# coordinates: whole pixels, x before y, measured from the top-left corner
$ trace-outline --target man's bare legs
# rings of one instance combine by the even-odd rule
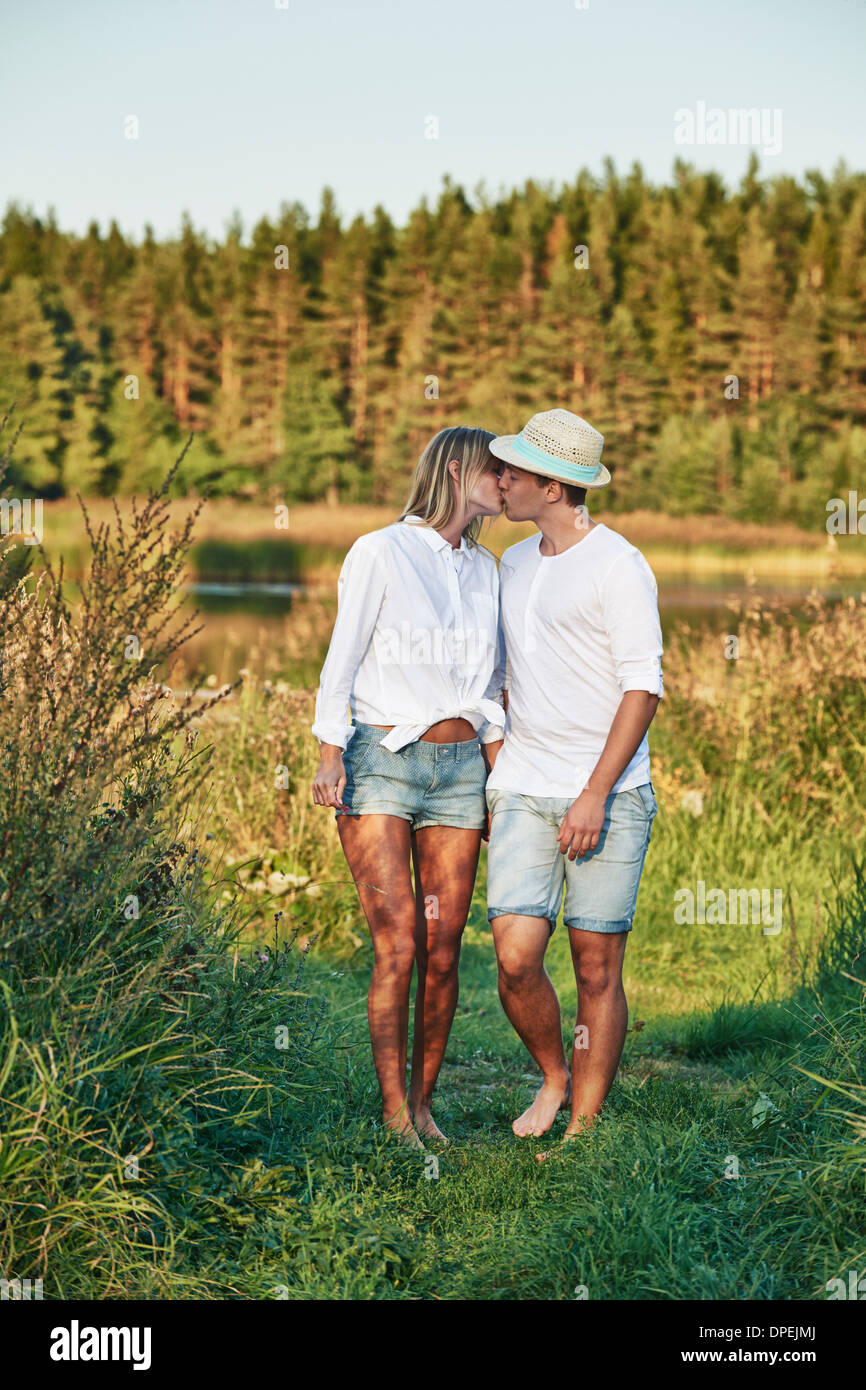
[[[498,963],[500,1000],[509,1020],[542,1071],[543,1083],[531,1106],[512,1123],[513,1132],[520,1137],[542,1135],[550,1129],[559,1110],[568,1103],[569,1075],[562,1039],[559,1001],[543,962],[550,935],[550,922],[545,918],[505,914],[491,922]]]
[[[406,1072],[410,984],[415,958],[415,924],[416,904],[409,873],[410,853],[410,826],[407,820],[384,814],[367,814],[360,816],[339,816],[338,826],[341,842],[370,928],[374,951],[374,963],[368,996],[368,1015],[373,1056],[382,1097],[384,1122],[417,1148],[423,1146],[411,1123],[406,1094]]]
[[[431,1100],[446,1049],[458,997],[458,969],[461,941],[471,901],[481,840],[481,831],[445,826],[431,826],[419,830],[412,836],[416,893],[416,954],[417,976],[411,1080],[409,1090],[409,1107],[417,1132],[425,1138],[445,1139],[431,1115]]]
[[[627,1030],[628,1012],[622,981],[622,970],[628,932],[605,933],[569,928],[569,937],[578,993],[577,1025],[572,1058],[572,1095],[571,1116],[565,1135],[566,1140],[593,1124],[612,1085],[620,1060]]]
[[[566,1142],[593,1126],[610,1089],[620,1061],[627,1029],[628,1011],[622,983],[622,968],[628,932],[602,933],[570,928],[569,937],[578,991],[578,1010],[572,1058],[572,1092],[571,1117],[563,1137]],[[553,1151],[549,1150],[536,1155],[540,1162],[546,1160]]]

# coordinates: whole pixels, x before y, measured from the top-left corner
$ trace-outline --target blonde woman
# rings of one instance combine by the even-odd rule
[[[336,810],[340,838],[371,932],[375,955],[367,1009],[373,1054],[382,1097],[384,1123],[412,1145],[445,1137],[433,1120],[431,1104],[457,1002],[460,943],[472,896],[482,834],[486,832],[485,777],[502,741],[504,672],[499,637],[497,568],[493,556],[476,542],[484,518],[501,513],[497,460],[489,452],[490,431],[457,426],[439,431],[420,457],[406,507],[396,523],[358,538],[347,554],[338,583],[338,614],[318,691],[313,732],[321,743],[321,760],[313,785],[313,802]],[[417,967],[411,1078],[406,1089],[409,1001],[413,967]]]

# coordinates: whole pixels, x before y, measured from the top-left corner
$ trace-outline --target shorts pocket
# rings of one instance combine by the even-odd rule
[[[654,792],[650,783],[639,786],[634,789],[639,795],[650,824],[651,824],[657,813],[658,808]]]
[[[486,804],[485,792],[487,776],[487,770],[485,761],[479,744],[476,757],[468,760],[468,765],[464,774],[464,787],[475,795],[479,795],[484,799]]]
[[[356,734],[350,742],[344,756],[344,765],[347,764],[347,773],[353,777],[366,770],[370,763],[372,756],[378,745],[373,737],[360,736]]]

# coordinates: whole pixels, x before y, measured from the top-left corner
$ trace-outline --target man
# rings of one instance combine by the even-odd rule
[[[606,486],[611,476],[601,461],[603,436],[573,412],[557,409],[536,414],[518,435],[496,437],[489,448],[505,464],[500,480],[506,516],[514,522],[533,521],[540,531],[505,551],[500,568],[501,614],[508,664],[508,700],[505,739],[486,785],[489,812],[488,909],[497,953],[500,997],[507,1016],[542,1071],[543,1083],[531,1106],[512,1125],[517,1136],[542,1136],[571,1100],[567,1140],[593,1124],[615,1077],[627,1029],[627,1007],[622,982],[623,958],[656,805],[650,778],[647,731],[662,693],[662,644],[655,579],[642,554],[616,533],[588,518],[585,489]],[[578,991],[578,1010],[570,1076],[563,1046],[559,1003],[543,961],[564,895],[564,909]]]

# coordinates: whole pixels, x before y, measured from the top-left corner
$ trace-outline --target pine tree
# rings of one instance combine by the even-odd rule
[[[830,340],[830,374],[829,405],[837,421],[847,418],[859,423],[866,423],[866,190],[861,190],[852,202],[838,233],[837,264],[828,295],[828,336]]]
[[[829,384],[827,371],[830,348],[826,293],[826,284],[829,261],[830,232],[820,209],[815,217],[796,277],[796,285],[780,335],[778,388],[784,393],[810,397],[816,411],[824,413]]]
[[[64,421],[63,429],[64,443],[61,471],[64,492],[68,494],[79,492],[85,496],[99,491],[104,464],[104,458],[97,434],[98,415],[84,393],[79,393],[73,398],[71,418]]]
[[[216,339],[212,300],[212,271],[207,240],[197,233],[185,214],[179,241],[167,245],[160,260],[157,294],[161,330],[157,371],[161,371],[161,395],[170,403],[176,420],[182,432],[207,430],[210,420],[211,404],[216,382]]]
[[[777,266],[777,252],[774,241],[764,232],[760,205],[754,203],[747,214],[745,227],[738,248],[738,272],[732,295],[732,309],[738,332],[736,374],[740,380],[740,390],[745,389],[748,405],[747,425],[752,431],[758,428],[760,404],[772,397],[777,363],[777,335],[782,316],[782,282]]]
[[[37,281],[28,275],[16,275],[8,289],[0,295],[0,413],[5,414],[14,404],[16,420],[24,426],[15,448],[15,464],[18,476],[26,487],[55,496],[59,488],[64,388],[62,376],[63,350],[45,313]]]
[[[307,501],[330,497],[333,502],[339,498],[346,484],[350,490],[355,480],[347,466],[352,450],[351,432],[345,423],[327,383],[316,371],[315,365],[302,357],[290,359],[283,418],[285,443],[285,453],[264,471],[265,485],[274,495],[289,501]]]
[[[216,248],[213,264],[213,298],[217,329],[216,368],[217,378],[210,419],[210,433],[217,448],[226,459],[235,457],[240,445],[244,412],[244,385],[241,369],[242,344],[245,334],[244,271],[243,228],[239,217],[234,214],[227,229],[225,243]]]

